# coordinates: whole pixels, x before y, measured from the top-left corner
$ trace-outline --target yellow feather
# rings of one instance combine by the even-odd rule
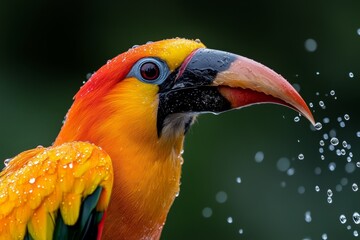
[[[92,144],[83,142],[71,142],[59,146],[47,148],[37,148],[20,154],[14,158],[4,170],[0,174],[0,239],[23,239],[27,227],[31,236],[37,240],[46,239],[51,239],[54,229],[54,219],[59,209],[66,224],[73,225],[78,219],[80,210],[81,202],[99,186],[104,190],[99,198],[103,201],[97,205],[101,210],[105,210],[109,202],[113,181],[113,176],[111,159],[104,151]],[[84,180],[89,182],[84,183]]]
[[[51,239],[54,228],[51,217],[46,208],[45,205],[42,205],[34,212],[28,224],[28,228],[30,235],[37,240],[42,240]]]
[[[63,198],[63,200],[60,205],[60,210],[65,224],[70,225],[74,225],[78,219],[80,206],[81,204],[81,196],[80,194],[68,193],[70,194],[66,194]]]

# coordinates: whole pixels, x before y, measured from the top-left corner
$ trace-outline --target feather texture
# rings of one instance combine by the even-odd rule
[[[100,148],[92,144],[84,142],[72,142],[53,147],[46,148],[40,147],[24,152],[16,156],[0,174],[0,239],[53,239],[65,239],[66,233],[76,237],[71,239],[81,239],[81,235],[86,235],[86,230],[92,229],[89,224],[95,225],[100,222],[102,214],[108,206],[113,182],[113,171],[110,157]],[[73,233],[75,224],[82,227],[76,227],[76,233]]]

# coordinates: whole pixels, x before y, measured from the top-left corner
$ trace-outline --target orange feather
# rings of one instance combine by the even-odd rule
[[[170,39],[133,48],[109,61],[92,76],[76,95],[73,105],[69,111],[65,122],[54,144],[59,145],[65,142],[78,141],[88,141],[101,147],[108,153],[112,160],[114,168],[114,185],[111,199],[104,228],[104,239],[117,239],[121,236],[126,236],[126,239],[142,239],[144,235],[152,239],[159,238],[169,209],[179,190],[182,159],[181,155],[184,136],[182,132],[169,138],[159,140],[157,135],[156,124],[158,100],[157,95],[159,88],[155,85],[143,83],[134,78],[126,78],[127,73],[135,62],[144,57],[157,57],[165,60],[171,70],[178,68],[186,57],[197,48],[204,47],[201,43],[183,39]]]

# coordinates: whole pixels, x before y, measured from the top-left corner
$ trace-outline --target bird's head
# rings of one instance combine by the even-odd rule
[[[200,41],[194,41],[178,38],[155,42],[151,42],[141,46],[136,46],[110,60],[94,74],[75,96],[75,103],[70,111],[78,113],[68,117],[77,118],[78,125],[69,135],[87,135],[81,131],[81,125],[89,125],[90,129],[95,127],[99,130],[108,127],[113,123],[118,126],[130,123],[132,126],[123,126],[132,131],[132,136],[143,133],[152,138],[171,138],[185,133],[191,124],[194,117],[201,113],[218,113],[258,103],[273,103],[285,105],[298,111],[314,124],[314,120],[308,107],[296,90],[280,75],[265,66],[250,59],[230,53],[206,48]],[[116,128],[111,128],[112,133],[116,132]],[[127,117],[126,122],[122,116]],[[87,133],[92,132],[88,128]]]
[[[144,236],[152,236],[151,240],[158,238],[170,207],[179,189],[182,156],[181,158],[184,135],[197,115],[203,113],[219,113],[257,103],[275,103],[285,105],[298,111],[314,124],[312,114],[304,101],[293,87],[282,77],[270,69],[250,59],[230,53],[206,48],[201,42],[182,39],[170,39],[134,47],[110,60],[89,79],[75,96],[75,100],[68,113],[67,118],[56,140],[55,145],[70,141],[89,141],[103,148],[111,157],[114,168],[114,185],[110,207],[109,225],[107,234],[112,235],[112,224],[125,236],[134,236],[127,239],[145,239]]]

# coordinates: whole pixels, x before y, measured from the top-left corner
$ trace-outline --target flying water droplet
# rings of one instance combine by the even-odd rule
[[[319,106],[324,109],[325,108],[325,104],[322,100],[320,101],[319,102]]]
[[[318,192],[320,191],[320,188],[317,184],[315,187],[315,191]]]
[[[316,167],[314,171],[315,175],[320,175],[322,171],[320,167]]]
[[[209,207],[205,207],[202,211],[202,213],[203,217],[207,218],[211,217],[213,212],[211,208]]]
[[[299,161],[300,160],[304,160],[304,154],[300,153],[298,156]]]
[[[340,149],[341,155],[345,156],[346,154],[346,150],[345,149],[341,149],[341,151]]]
[[[357,131],[356,134],[357,137],[360,137],[360,131]]]
[[[351,117],[347,114],[345,114],[344,117],[344,119],[348,121],[350,118]]]
[[[344,178],[341,179],[340,182],[342,186],[346,186],[348,183],[348,179],[344,177]]]
[[[332,137],[330,141],[330,142],[333,146],[337,146],[339,144],[339,140],[335,137]]]
[[[219,191],[216,195],[216,197],[215,197],[217,202],[220,203],[225,203],[227,200],[227,193],[223,191]]]
[[[354,230],[353,233],[354,236],[357,237],[359,236],[359,234],[357,230]]]
[[[299,116],[295,116],[294,118],[294,122],[299,122],[300,121],[300,117]]]
[[[333,90],[331,90],[330,93],[331,96],[334,96],[335,95],[335,91]]]
[[[305,187],[303,186],[299,186],[298,189],[298,193],[300,194],[304,194],[305,192]]]
[[[330,122],[330,118],[326,117],[324,118],[323,119],[323,123],[325,123],[326,124]]]
[[[336,131],[337,130],[333,129],[329,131],[329,135],[332,139],[332,137],[336,137]]]
[[[327,234],[325,233],[323,233],[321,237],[322,239],[323,240],[327,240],[328,238]]]
[[[243,234],[244,232],[244,230],[243,229],[239,229],[239,234]]]
[[[304,44],[305,48],[308,52],[312,52],[316,51],[317,47],[317,43],[314,39],[310,38],[308,39],[306,39]]]
[[[323,134],[323,139],[325,140],[329,139],[329,135],[326,133]]]
[[[360,214],[358,212],[354,212],[352,218],[353,216],[353,220],[355,224],[360,224]]]
[[[321,130],[322,128],[322,124],[319,122],[317,122],[314,126],[316,130]]]
[[[339,156],[341,156],[341,150],[339,149],[336,150],[336,155]]]
[[[333,198],[329,196],[327,199],[327,201],[330,205],[331,204],[333,200],[331,199]]]
[[[332,197],[333,195],[333,193],[331,189],[328,189],[327,192],[328,197]]]
[[[328,167],[330,171],[334,171],[336,168],[336,163],[332,162],[330,162],[328,166]]]
[[[339,218],[341,224],[345,224],[347,221],[346,216],[343,214],[341,214]]]
[[[288,170],[290,166],[290,160],[288,158],[284,157],[280,158],[277,162],[277,166],[276,164],[278,170],[284,172]]]
[[[264,153],[262,151],[258,151],[255,155],[255,162],[260,163],[264,160]]]
[[[354,76],[353,72],[349,72],[349,77],[351,78],[355,77]]]
[[[287,175],[289,176],[293,176],[295,173],[295,169],[293,168],[289,168],[287,171]]]
[[[305,214],[305,220],[308,224],[309,223],[312,221],[311,212],[310,211],[306,211]]]
[[[348,162],[345,166],[345,171],[348,173],[353,173],[354,172],[356,168],[354,163],[350,162]]]
[[[355,183],[352,184],[352,189],[354,192],[358,191],[358,185]]]
[[[240,184],[242,181],[241,177],[237,177],[236,180],[236,182]]]
[[[233,218],[232,217],[228,217],[227,220],[227,221],[229,224],[233,223]]]

